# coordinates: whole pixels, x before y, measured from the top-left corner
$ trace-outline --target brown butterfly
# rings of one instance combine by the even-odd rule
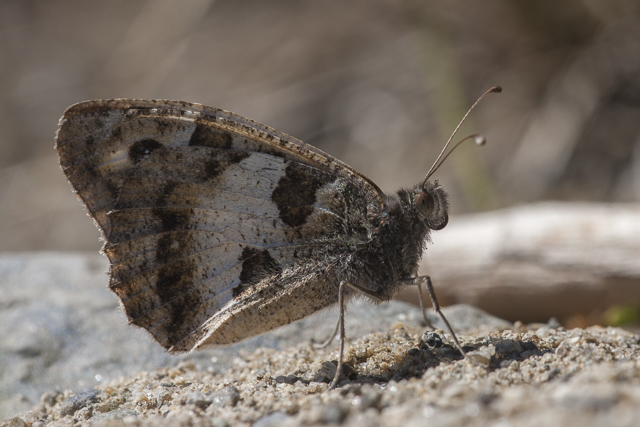
[[[440,230],[448,223],[448,196],[438,183],[427,180],[446,157],[440,156],[423,182],[390,195],[383,193],[375,183],[348,165],[314,147],[261,124],[220,109],[179,101],[118,99],[86,101],[72,106],[62,116],[55,143],[62,169],[102,233],[105,243],[102,250],[110,260],[110,289],[118,295],[130,322],[145,329],[170,353],[191,351],[212,346],[228,345],[296,321],[338,302],[339,308],[340,358],[331,389],[337,384],[342,368],[344,345],[344,305],[349,298],[361,294],[375,301],[388,301],[404,286],[426,284],[435,306],[463,355],[462,348],[439,308],[428,276],[418,276],[418,264],[431,230]],[[501,91],[496,86],[485,93]]]

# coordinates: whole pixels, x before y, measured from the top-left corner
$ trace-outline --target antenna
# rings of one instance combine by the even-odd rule
[[[482,94],[477,100],[469,109],[455,129],[443,148],[436,160],[428,172],[422,184],[423,187],[430,177],[443,163],[446,159],[460,144],[469,139],[474,139],[475,143],[480,146],[486,144],[486,139],[481,135],[476,134],[466,137],[454,145],[452,149],[442,158],[451,141],[467,117],[480,101],[486,96],[491,93],[501,93],[503,89],[499,86],[494,86]]]

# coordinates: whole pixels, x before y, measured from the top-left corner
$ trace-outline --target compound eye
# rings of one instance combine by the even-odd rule
[[[435,208],[435,201],[432,195],[425,191],[422,191],[415,196],[415,202],[418,209],[425,218],[430,216],[433,212]]]

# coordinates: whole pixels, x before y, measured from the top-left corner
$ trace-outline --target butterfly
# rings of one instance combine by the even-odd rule
[[[146,329],[170,354],[232,344],[274,329],[338,303],[340,312],[335,334],[340,333],[340,356],[331,389],[336,386],[342,369],[344,348],[344,307],[349,299],[360,294],[376,302],[388,301],[404,286],[426,284],[438,313],[442,316],[460,351],[465,354],[438,306],[429,276],[418,276],[418,264],[431,231],[441,229],[448,223],[448,196],[438,182],[425,181],[385,195],[375,183],[348,165],[314,147],[264,125],[223,110],[185,101],[117,99],[86,101],[69,107],[60,120],[55,142],[61,168],[101,232],[104,243],[102,251],[110,260],[110,289],[118,295],[130,323]]]

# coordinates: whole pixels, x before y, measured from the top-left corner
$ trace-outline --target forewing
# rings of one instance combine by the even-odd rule
[[[228,112],[199,105],[172,101],[111,100],[86,102],[70,107],[61,119],[56,145],[63,170],[100,229],[106,242],[103,250],[111,261],[111,288],[121,299],[130,322],[148,330],[169,351],[188,351],[215,332],[216,325],[224,325],[227,332],[214,340],[216,344],[230,343],[251,334],[233,332],[233,319],[249,312],[262,302],[292,292],[274,288],[273,283],[298,289],[307,277],[310,288],[321,284],[316,268],[329,268],[328,261],[337,253],[346,252],[367,237],[366,212],[382,207],[381,191],[366,178],[351,168],[317,149],[267,127]],[[286,313],[271,318],[270,329],[294,320]],[[299,274],[303,265],[309,273]]]

